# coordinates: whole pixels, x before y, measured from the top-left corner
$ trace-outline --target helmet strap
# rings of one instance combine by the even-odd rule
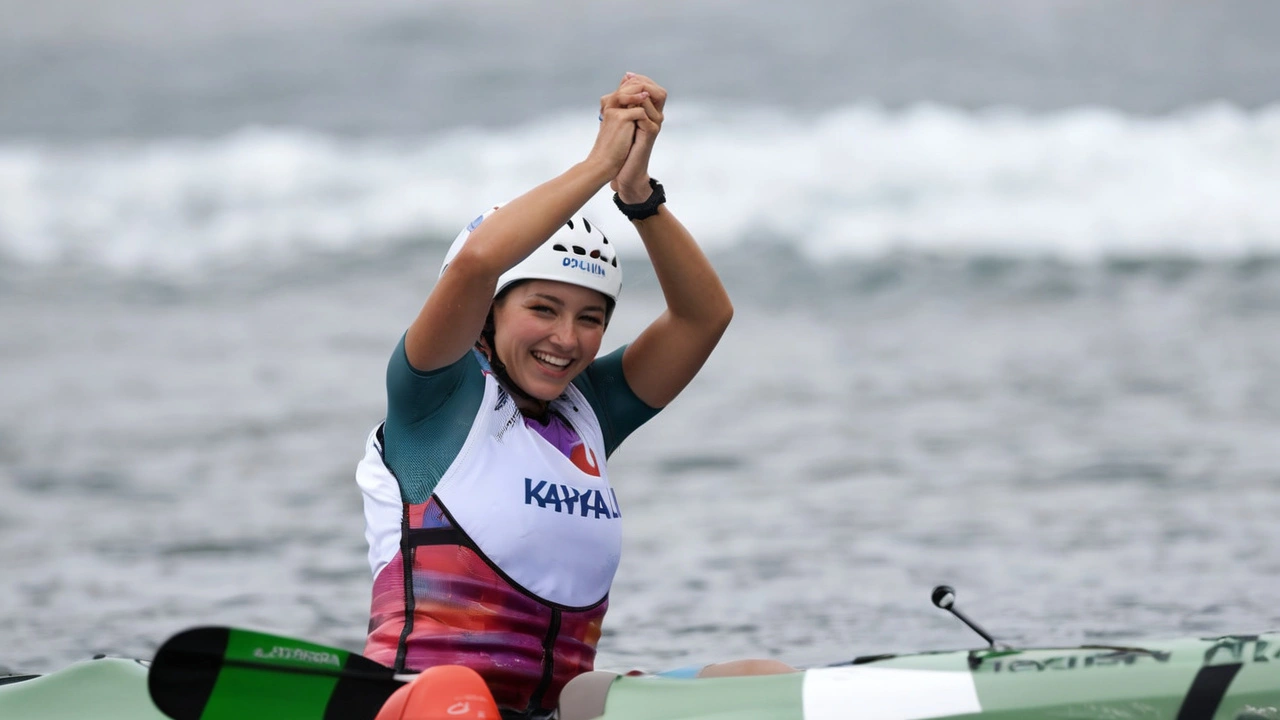
[[[549,413],[550,403],[534,397],[525,391],[510,377],[505,365],[498,356],[496,349],[495,336],[496,332],[493,308],[491,307],[484,326],[475,346],[487,359],[491,369],[501,385],[510,394],[517,399],[517,407],[521,405],[520,400],[527,401],[523,404],[538,406],[541,411],[534,413],[527,413],[521,408],[522,413],[540,420],[546,420]]]

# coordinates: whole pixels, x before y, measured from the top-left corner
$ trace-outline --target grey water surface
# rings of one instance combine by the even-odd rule
[[[973,646],[979,639],[927,603],[934,583],[957,586],[960,606],[1006,641],[1041,644],[1263,630],[1280,620],[1270,596],[1280,564],[1280,492],[1280,264],[1268,263],[1067,267],[1051,263],[978,263],[902,257],[821,270],[801,260],[745,253],[717,259],[739,304],[735,324],[693,387],[616,452],[610,467],[626,522],[625,552],[601,649],[601,666],[650,668],[761,654],[804,664],[831,662],[863,653]],[[46,671],[97,652],[146,656],[170,633],[197,623],[244,625],[360,648],[369,587],[359,495],[351,477],[365,434],[382,413],[381,376],[387,355],[426,288],[435,257],[425,252],[359,268],[313,267],[290,275],[183,289],[71,280],[6,280],[3,292],[0,530],[4,552],[0,629],[10,669]],[[652,277],[635,281],[605,343],[632,336],[659,307]],[[790,276],[769,289],[755,279],[789,264]]]

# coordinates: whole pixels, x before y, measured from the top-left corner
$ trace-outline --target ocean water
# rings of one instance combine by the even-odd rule
[[[431,286],[447,242],[481,208],[513,196],[580,160],[593,139],[597,101],[627,69],[648,73],[672,91],[653,166],[676,211],[707,249],[736,302],[734,325],[693,386],[614,455],[611,470],[625,519],[625,548],[598,665],[625,671],[757,655],[816,665],[860,654],[978,646],[982,641],[927,601],[934,584],[956,586],[959,606],[1003,641],[1035,645],[1259,631],[1280,626],[1274,603],[1280,551],[1280,165],[1280,11],[1272,2],[955,1],[623,3],[377,2],[183,3],[0,0],[0,369],[0,670],[46,672],[97,653],[147,657],[167,635],[195,624],[243,625],[360,649],[370,586],[354,472],[366,432],[382,417],[384,362]],[[661,310],[660,295],[632,232],[602,192],[585,210],[623,249],[627,285],[605,345],[623,344]]]

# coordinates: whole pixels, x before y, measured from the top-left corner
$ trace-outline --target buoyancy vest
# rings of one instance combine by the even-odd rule
[[[409,673],[440,664],[461,664],[475,669],[488,682],[499,706],[521,710],[552,709],[565,682],[592,668],[610,587],[619,562],[621,546],[620,513],[604,467],[605,447],[599,423],[585,397],[572,385],[552,405],[581,437],[588,462],[574,462],[528,427],[507,392],[487,372],[485,394],[464,445],[425,503],[403,503],[399,550],[375,577],[366,656]],[[384,461],[381,427],[371,433],[360,469],[361,485],[395,481]]]

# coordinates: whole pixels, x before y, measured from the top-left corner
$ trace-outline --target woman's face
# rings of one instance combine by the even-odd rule
[[[512,381],[528,395],[543,401],[553,400],[563,392],[570,381],[593,361],[601,345],[606,319],[606,300],[604,295],[595,290],[556,281],[532,280],[521,283],[504,294],[494,305],[494,349]]]

